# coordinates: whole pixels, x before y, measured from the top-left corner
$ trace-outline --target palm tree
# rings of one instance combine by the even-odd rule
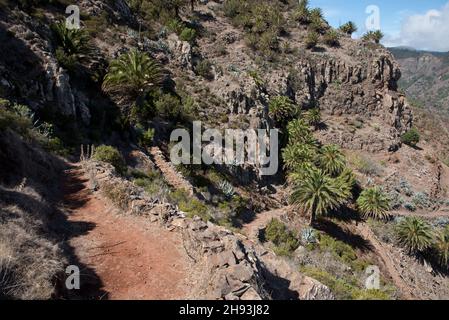
[[[313,225],[317,216],[323,215],[329,212],[329,211],[337,208],[346,201],[346,194],[339,189],[335,179],[333,179],[327,175],[320,169],[312,170],[301,179],[297,180],[291,196],[291,203],[301,208],[310,214],[310,225]]]
[[[381,40],[384,36],[384,34],[379,30],[375,31],[370,31],[366,33],[363,37],[363,40],[368,41],[373,41],[377,44],[379,44]]]
[[[355,32],[357,31],[357,27],[355,23],[351,21],[348,22],[340,26],[339,30],[349,35],[351,35]]]
[[[346,167],[346,160],[344,155],[340,149],[337,145],[325,145],[320,151],[318,159],[319,167],[326,173],[332,176],[338,176]]]
[[[430,225],[421,219],[417,217],[407,217],[399,223],[396,228],[397,235],[400,243],[411,253],[419,253],[423,252],[428,249],[432,246],[433,235],[432,230]]]
[[[440,231],[436,233],[435,239],[434,248],[439,259],[439,262],[442,268],[448,268],[449,260],[449,226],[447,226],[444,230],[440,230]]]
[[[119,96],[120,102],[129,101],[127,99],[138,100],[146,95],[150,89],[161,85],[163,78],[163,71],[159,64],[145,53],[140,52],[136,50],[132,50],[116,59],[111,62],[108,72],[104,79],[103,88],[106,92]]]
[[[352,197],[353,190],[356,183],[356,178],[353,172],[350,168],[345,168],[341,173],[335,180],[336,185],[341,192],[344,198],[348,199]]]
[[[281,122],[293,116],[297,113],[297,108],[291,99],[285,96],[275,96],[270,100],[269,105],[269,113],[272,118],[279,122]]]
[[[388,212],[390,208],[390,202],[388,197],[384,194],[380,188],[374,187],[375,188],[370,188],[363,191],[357,200],[357,204],[360,211],[365,217],[372,217],[378,219],[387,219],[389,215]]]
[[[320,124],[321,120],[321,114],[319,108],[313,108],[307,112],[306,117],[309,124],[310,125],[315,127],[315,128]]]
[[[87,55],[90,51],[89,41],[89,37],[87,33],[83,30],[79,29],[68,29],[65,22],[60,22],[55,24],[51,27],[55,36],[58,46],[63,49],[64,53],[68,55]]]
[[[310,18],[309,1],[307,0],[301,0],[294,14],[294,17],[298,22],[302,24],[306,24],[310,22]]]
[[[296,143],[294,144],[289,144],[283,151],[282,155],[284,163],[284,166],[286,169],[293,170],[303,163],[306,162],[312,163],[316,156],[316,148],[310,145],[301,143]]]
[[[317,145],[317,143],[313,136],[312,131],[310,127],[305,120],[301,119],[296,119],[289,122],[287,126],[287,130],[289,138],[289,143],[302,143],[314,145]]]

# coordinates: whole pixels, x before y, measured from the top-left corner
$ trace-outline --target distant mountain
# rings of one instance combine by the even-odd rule
[[[400,65],[402,76],[399,82],[400,87],[407,95],[413,104],[418,107],[422,107],[435,108],[441,111],[449,112],[449,53],[424,51],[420,51],[408,48],[398,47],[400,48],[388,48],[395,57]]]

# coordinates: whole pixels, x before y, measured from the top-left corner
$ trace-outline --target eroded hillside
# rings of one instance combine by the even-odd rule
[[[5,122],[12,114],[42,138],[37,142],[49,153],[83,160],[74,171],[87,181],[79,184],[81,194],[89,196],[82,207],[67,208],[68,223],[96,223],[93,231],[63,240],[82,264],[92,264],[94,273],[103,283],[85,294],[84,298],[126,298],[127,291],[134,298],[176,298],[176,293],[185,298],[240,299],[431,299],[448,297],[447,262],[443,259],[448,237],[442,232],[449,223],[448,204],[449,170],[429,143],[413,134],[414,116],[405,95],[397,87],[402,74],[397,62],[373,34],[359,40],[351,40],[352,26],[335,30],[328,25],[320,10],[298,1],[192,1],[167,1],[83,0],[76,2],[81,11],[81,30],[68,30],[65,23],[66,0],[20,2],[0,0],[0,91]],[[279,172],[274,176],[261,176],[258,165],[175,165],[170,162],[170,134],[174,128],[191,128],[191,121],[202,121],[205,127],[221,129],[280,129]],[[122,260],[92,258],[84,250],[92,241],[100,251],[110,242],[114,223],[154,227],[170,245],[166,253],[157,245],[137,247],[138,254],[127,286],[111,275],[110,264],[121,265]],[[12,156],[0,157],[2,177],[11,174],[15,180],[3,183],[7,188],[19,188],[20,181],[31,178],[33,171],[7,169]],[[144,269],[154,263],[161,276],[165,270],[185,280],[179,287],[167,290]],[[408,247],[406,231],[415,218],[428,234],[421,248]],[[381,289],[367,290],[365,284],[367,267],[375,265],[380,270]],[[117,241],[142,241],[147,235],[141,229],[129,240],[123,231]],[[19,131],[0,120],[3,135]],[[145,295],[145,291],[153,285],[161,289],[160,296]],[[142,272],[146,285],[138,284],[137,272]],[[58,171],[63,182],[71,174]],[[325,189],[329,194],[310,195]],[[101,210],[91,217],[88,210]],[[173,258],[163,256],[173,251]],[[162,260],[151,259],[152,253]]]

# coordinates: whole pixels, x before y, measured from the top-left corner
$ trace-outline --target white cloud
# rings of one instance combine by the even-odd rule
[[[424,14],[420,15],[419,14],[411,15],[403,20],[400,32],[396,35],[387,35],[383,41],[386,46],[407,46],[424,50],[445,51],[449,51],[449,1],[441,10],[430,10]]]

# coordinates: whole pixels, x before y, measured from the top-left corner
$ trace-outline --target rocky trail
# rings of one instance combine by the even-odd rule
[[[242,230],[245,235],[250,239],[257,242],[258,240],[259,231],[267,226],[272,219],[279,218],[289,211],[291,207],[289,205],[288,207],[284,207],[256,214],[255,219],[248,223],[243,226]]]
[[[88,181],[83,170],[80,165],[74,164],[70,169],[65,171],[64,188],[65,194],[64,205],[69,213],[68,219],[75,225],[85,230],[77,230],[80,235],[71,239],[69,245],[74,248],[74,252],[79,262],[94,273],[95,277],[90,274],[85,274],[81,268],[81,284],[80,299],[180,299],[187,298],[189,288],[187,284],[189,265],[190,261],[185,252],[181,251],[182,245],[182,239],[178,234],[157,226],[152,225],[142,217],[119,215],[114,212],[98,194],[93,194],[87,186]]]
[[[360,235],[371,243],[377,255],[383,262],[395,285],[400,291],[402,294],[404,299],[411,300],[415,299],[412,293],[412,289],[402,278],[400,273],[397,268],[396,264],[391,256],[392,254],[376,237],[369,227],[364,224],[357,224],[356,228]]]
[[[176,189],[183,189],[187,191],[190,195],[194,195],[194,190],[192,185],[179,173],[176,170],[172,163],[167,161],[166,160],[161,150],[157,147],[152,147],[149,151],[154,160],[155,164],[162,173],[167,183]]]

